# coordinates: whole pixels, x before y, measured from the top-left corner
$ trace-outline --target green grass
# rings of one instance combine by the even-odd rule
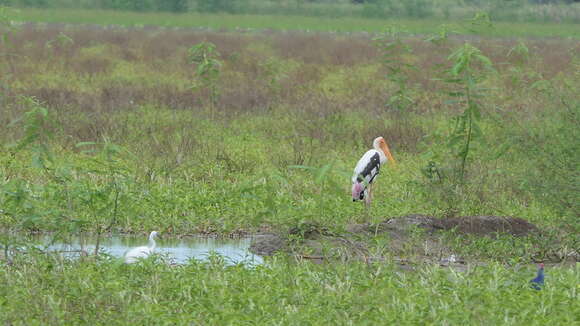
[[[0,175],[19,176],[40,187],[22,189],[31,196],[24,199],[40,214],[30,222],[40,229],[58,229],[65,215],[95,227],[97,215],[108,216],[113,213],[113,193],[107,192],[110,176],[114,174],[120,187],[118,227],[126,231],[160,229],[178,233],[209,232],[227,233],[239,230],[251,230],[265,223],[283,229],[305,220],[313,220],[338,229],[352,221],[363,221],[366,215],[362,205],[352,203],[349,194],[351,168],[367,146],[350,147],[337,144],[323,154],[320,146],[302,150],[306,156],[310,150],[316,151],[307,164],[319,170],[310,171],[294,168],[292,144],[282,138],[293,133],[293,126],[300,123],[283,115],[256,115],[230,120],[227,126],[184,112],[148,109],[111,116],[114,121],[123,121],[128,132],[124,138],[114,141],[131,152],[118,155],[109,170],[103,170],[103,161],[90,155],[71,153],[72,148],[59,150],[52,165],[58,178],[65,178],[66,182],[55,181],[41,169],[31,167],[31,157],[26,153],[19,154],[9,170],[0,169]],[[428,163],[425,158],[395,151],[399,163],[396,169],[388,168],[382,173],[377,189],[371,219],[377,221],[389,216],[398,216],[417,212],[439,216],[444,215],[451,205],[463,215],[510,215],[523,217],[536,223],[551,224],[560,222],[564,218],[548,205],[537,202],[529,204],[527,198],[514,198],[507,180],[491,180],[485,184],[483,200],[470,190],[461,193],[462,199],[452,203],[431,195],[438,189],[418,184],[416,180],[422,180],[421,168]],[[141,125],[153,126],[157,131],[146,136],[164,145],[182,138],[202,139],[205,144],[193,151],[190,159],[182,163],[172,162],[179,154],[179,147],[161,149],[166,157],[151,158],[150,148],[139,135]],[[345,116],[333,116],[339,121],[332,122],[325,119],[317,122],[332,130],[348,130],[348,124],[362,124],[364,119]],[[190,124],[196,130],[163,134],[162,130],[173,129]],[[87,202],[86,196],[105,190],[106,198],[95,197],[100,203]],[[280,136],[270,137],[263,128],[273,128]],[[517,171],[508,169],[501,174],[508,175]],[[324,166],[330,168],[324,175],[320,174]],[[437,120],[431,125],[442,124],[444,120]],[[478,181],[473,180],[473,187],[479,187]],[[430,149],[444,151],[444,147]],[[15,220],[7,218],[5,224]],[[336,132],[336,139],[343,138]],[[81,122],[68,121],[73,125]]]
[[[547,267],[546,287],[541,291],[530,289],[528,281],[535,276],[535,268],[520,267],[509,269],[493,264],[462,273],[427,266],[414,273],[404,273],[387,264],[369,266],[357,263],[330,266],[288,262],[277,258],[266,266],[248,269],[241,266],[225,267],[219,263],[192,263],[184,266],[172,267],[152,261],[131,267],[116,261],[86,259],[85,261],[69,263],[35,255],[15,261],[12,266],[0,265],[0,323],[15,325],[36,325],[86,324],[99,325],[153,324],[240,325],[371,325],[386,324],[409,325],[425,324],[514,325],[575,325],[579,323],[580,309],[577,304],[580,278],[580,265],[573,268]]]
[[[341,231],[348,223],[419,213],[440,216],[473,215],[515,215],[545,226],[559,226],[574,220],[574,163],[579,154],[575,146],[578,102],[573,90],[578,83],[571,42],[539,41],[530,45],[526,66],[516,66],[510,46],[497,41],[481,42],[482,51],[496,62],[498,71],[483,81],[492,88],[482,102],[482,139],[473,145],[465,188],[451,181],[438,182],[425,177],[424,168],[435,161],[445,173],[453,174],[453,161],[447,145],[453,115],[462,108],[446,104],[445,86],[432,81],[439,64],[454,49],[455,43],[439,46],[412,40],[415,51],[396,59],[422,66],[408,71],[413,105],[407,110],[386,106],[386,96],[397,88],[385,76],[379,56],[366,40],[328,36],[313,38],[302,35],[241,35],[163,31],[109,31],[86,28],[57,30],[30,27],[15,31],[8,39],[21,40],[6,45],[12,59],[2,66],[12,96],[4,98],[8,109],[2,118],[8,127],[0,131],[4,146],[0,148],[0,177],[2,181],[0,224],[20,230],[57,230],[61,228],[94,231],[109,225],[123,232],[140,232],[155,229],[171,233],[256,231],[265,226],[285,230],[307,220]],[[349,193],[352,168],[377,135],[383,135],[391,145],[399,166],[385,168],[378,181],[375,202],[369,218],[361,204],[352,203]],[[196,82],[195,70],[186,60],[188,46],[201,39],[215,40],[223,66],[217,86],[222,94],[215,108],[209,108],[203,90],[191,89]],[[39,98],[36,103],[18,96]],[[98,143],[78,148],[83,142]],[[538,153],[537,144],[546,144]]]
[[[238,28],[245,29],[267,29],[291,31],[352,32],[384,32],[387,26],[396,25],[414,34],[429,34],[434,33],[444,24],[450,26],[452,30],[462,34],[473,34],[491,37],[547,37],[580,38],[579,25],[562,23],[511,23],[501,22],[495,23],[493,28],[479,28],[472,32],[469,22],[463,21],[449,21],[429,19],[416,20],[408,19],[384,19],[307,17],[293,16],[265,15],[241,15],[189,13],[185,14],[147,13],[69,9],[40,9],[24,8],[16,10],[12,20],[26,22],[89,24],[131,26],[139,26],[148,25],[170,27],[225,29],[233,30]]]

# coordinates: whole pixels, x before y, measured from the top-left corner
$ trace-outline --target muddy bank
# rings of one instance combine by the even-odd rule
[[[390,232],[394,235],[404,235],[411,227],[416,227],[425,231],[430,235],[438,231],[449,231],[454,230],[458,233],[463,234],[471,234],[481,236],[493,236],[497,234],[510,234],[516,236],[524,236],[540,230],[534,225],[521,218],[492,216],[471,216],[441,219],[430,216],[416,214],[387,219],[377,225],[363,224],[355,224],[351,225],[346,229],[351,233],[378,232]]]
[[[343,234],[331,234],[323,228],[308,224],[293,228],[286,234],[264,234],[255,236],[250,246],[250,252],[264,256],[269,256],[279,252],[287,253],[297,257],[318,262],[328,259],[346,260],[351,259],[361,259],[367,261],[378,261],[385,260],[394,261],[402,265],[411,264],[411,261],[429,262],[444,265],[462,265],[467,263],[466,259],[460,257],[445,245],[444,235],[452,231],[458,234],[492,238],[502,234],[517,237],[541,234],[540,228],[523,219],[515,217],[487,216],[471,216],[443,219],[417,214],[387,219],[377,224],[364,223],[348,225]],[[571,259],[577,259],[577,252]]]

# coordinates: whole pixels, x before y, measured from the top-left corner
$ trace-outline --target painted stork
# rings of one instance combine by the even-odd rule
[[[379,173],[381,168],[388,160],[395,164],[395,160],[391,154],[388,146],[383,137],[377,137],[373,142],[374,149],[367,151],[357,163],[352,178],[352,197],[353,201],[364,200],[367,208],[370,207],[372,196],[372,184]]]
[[[155,237],[157,236],[158,232],[152,231],[149,236],[149,246],[143,246],[134,248],[129,251],[125,254],[125,263],[129,264],[137,262],[140,259],[144,259],[153,254],[156,247]]]

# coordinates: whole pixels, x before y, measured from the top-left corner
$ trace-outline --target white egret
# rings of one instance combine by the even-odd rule
[[[126,263],[128,264],[137,262],[140,259],[144,259],[153,254],[156,247],[155,237],[157,236],[158,232],[152,231],[149,236],[149,246],[142,246],[134,248],[130,250],[126,253],[124,258]]]

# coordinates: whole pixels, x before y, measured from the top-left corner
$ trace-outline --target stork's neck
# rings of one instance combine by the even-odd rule
[[[387,161],[387,159],[386,155],[378,143],[374,144],[373,145],[374,149],[378,151],[380,157],[380,161],[382,165],[383,164]]]

